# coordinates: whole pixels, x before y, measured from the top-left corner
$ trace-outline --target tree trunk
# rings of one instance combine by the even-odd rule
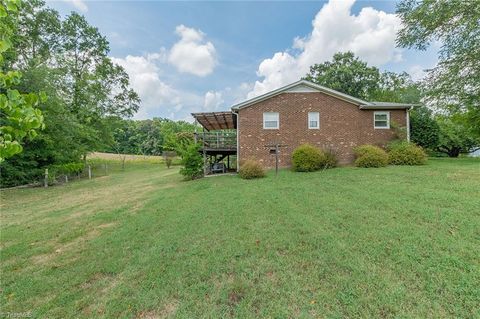
[[[458,157],[460,153],[460,149],[458,148],[451,148],[453,149],[449,149],[447,154],[449,155],[447,156],[454,158]]]

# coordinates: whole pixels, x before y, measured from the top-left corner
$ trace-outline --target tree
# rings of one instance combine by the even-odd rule
[[[437,116],[437,122],[439,126],[439,140],[437,148],[438,151],[446,154],[450,157],[457,157],[463,153],[469,153],[480,149],[480,138],[474,134],[471,127],[464,114],[458,114],[453,116],[449,116],[441,115]]]
[[[34,131],[38,134],[34,140],[23,140],[23,152],[12,157],[3,162],[1,184],[6,185],[24,184],[36,180],[39,171],[52,165],[77,162],[89,152],[105,148],[112,139],[108,118],[112,116],[130,117],[138,107],[139,99],[137,94],[129,88],[129,79],[124,69],[112,63],[108,56],[108,43],[98,30],[87,23],[84,17],[74,13],[62,20],[55,10],[45,7],[45,2],[40,0],[26,0],[16,15],[7,15],[0,26],[1,30],[10,29],[10,48],[4,55],[4,68],[22,74],[22,82],[16,81],[10,88],[21,93],[46,91],[48,101],[38,100],[35,108],[42,111],[45,129]],[[2,113],[2,125],[6,122]]]
[[[378,84],[380,77],[379,70],[375,67],[369,67],[366,62],[362,61],[351,52],[337,53],[333,56],[332,62],[328,61],[321,64],[316,64],[310,67],[310,71],[305,77],[305,79],[318,84],[358,98],[368,100],[379,88]]]
[[[20,3],[18,0],[2,0],[0,7],[0,112],[1,117],[0,124],[0,163],[6,159],[21,152],[23,148],[21,144],[25,138],[32,138],[36,136],[38,129],[44,128],[42,113],[37,107],[40,102],[46,100],[45,94],[25,93],[21,93],[12,87],[20,83],[21,73],[14,71],[8,71],[4,70],[4,53],[11,48],[11,42],[10,38],[12,34],[10,15],[15,14]]]
[[[182,174],[186,180],[191,180],[199,178],[203,176],[203,164],[204,166],[203,160],[200,154],[200,149],[198,144],[192,143],[187,147],[186,151],[182,155],[182,160],[181,162],[184,167],[180,170],[180,174]]]
[[[421,102],[422,96],[422,91],[420,85],[412,80],[409,74],[405,72],[399,74],[392,72],[383,72],[380,76],[378,84],[378,88],[374,91],[370,97],[370,100],[378,101],[402,103],[417,104]]]
[[[427,149],[436,150],[438,146],[440,133],[438,124],[434,118],[431,111],[424,106],[419,106],[410,111],[411,141],[420,146]]]
[[[480,1],[467,1],[403,0],[397,6],[397,13],[402,21],[402,29],[398,32],[397,44],[402,47],[426,50],[432,42],[439,42],[441,46],[439,53],[439,61],[436,67],[429,71],[425,82],[426,92],[426,98],[429,103],[452,114],[459,113],[470,113],[466,118],[472,126],[476,126],[476,134],[480,136],[480,125],[478,120],[480,116]]]

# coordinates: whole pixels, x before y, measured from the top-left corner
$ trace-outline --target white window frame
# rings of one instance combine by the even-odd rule
[[[308,125],[308,129],[320,129],[320,117],[319,112],[308,112],[308,118],[307,116]],[[312,127],[311,125],[311,121],[315,121],[317,122],[317,126],[316,127]],[[315,117],[311,120],[311,116]]]
[[[390,112],[388,111],[374,111],[373,118],[374,129],[390,129]],[[386,122],[387,120],[387,126],[383,127],[384,126],[376,126],[376,115],[386,115],[387,117]]]
[[[263,129],[267,129],[272,130],[279,129],[279,113],[277,112],[264,112],[263,115]],[[266,124],[265,126],[267,119],[265,118],[269,115],[276,116],[276,120],[277,124],[276,127],[266,127]],[[273,120],[268,120],[269,122],[273,122]]]

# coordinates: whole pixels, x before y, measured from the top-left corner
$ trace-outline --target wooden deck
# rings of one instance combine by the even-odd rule
[[[236,170],[237,140],[237,130],[222,130],[224,131],[204,132],[195,134],[195,139],[201,146],[201,153],[203,154],[204,162],[204,174],[206,175],[218,173],[224,173],[234,171]],[[235,164],[232,166],[232,158]]]

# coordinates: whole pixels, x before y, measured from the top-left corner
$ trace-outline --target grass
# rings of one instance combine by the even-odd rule
[[[91,180],[83,180],[56,187],[1,191],[1,310],[3,314],[28,312],[38,318],[163,318],[167,317],[190,318],[211,317],[270,318],[419,317],[442,318],[460,317],[469,318],[479,317],[480,285],[480,161],[473,159],[433,159],[424,167],[389,167],[376,169],[340,168],[314,173],[295,173],[284,170],[276,178],[271,171],[266,179],[244,181],[233,175],[183,182],[176,168],[167,169],[157,164],[138,163],[129,165],[127,170]]]

